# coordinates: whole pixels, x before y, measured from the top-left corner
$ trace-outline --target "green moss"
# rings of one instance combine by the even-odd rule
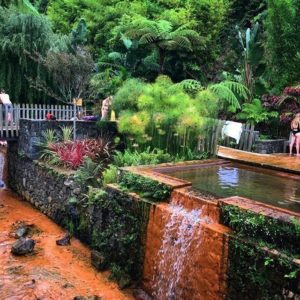
[[[227,299],[235,300],[242,299],[249,300],[266,299],[282,299],[282,293],[284,289],[291,291],[294,293],[300,293],[300,271],[299,267],[293,263],[292,258],[280,255],[273,255],[267,252],[261,247],[233,237],[231,237],[229,243],[229,259],[228,282],[228,294]]]
[[[171,188],[165,184],[159,182],[149,178],[128,172],[124,172],[121,176],[119,182],[120,186],[131,191],[135,192],[143,197],[144,197],[153,201],[166,201],[170,196],[171,192]]]
[[[284,221],[265,216],[230,205],[223,205],[221,208],[221,215],[222,223],[230,227],[233,231],[229,239],[229,258],[228,281],[228,295],[227,299],[247,299],[251,300],[262,299],[282,299],[282,294],[284,289],[300,294],[300,268],[293,261],[300,253],[299,221],[295,219],[291,218]],[[272,252],[268,249],[277,249]]]
[[[284,221],[276,219],[245,210],[238,208],[240,207],[229,205],[224,205],[221,207],[222,213],[222,223],[232,229],[234,233],[242,237],[251,238],[257,241],[263,241],[273,248],[280,250],[287,251],[295,255],[300,256],[300,239],[299,220],[291,217],[290,219]]]
[[[110,269],[116,269],[116,274],[112,276],[118,281],[120,280],[118,274],[121,274],[123,279],[128,276],[137,281],[141,279],[143,262],[144,248],[144,238],[148,221],[149,210],[150,204],[139,201],[132,200],[129,196],[124,193],[118,192],[114,192],[113,194],[109,193],[108,197],[102,199],[98,204],[101,208],[103,217],[101,229],[97,230],[94,229],[92,235],[92,245],[104,255]]]

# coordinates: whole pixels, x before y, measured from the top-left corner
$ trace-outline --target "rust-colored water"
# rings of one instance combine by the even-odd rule
[[[24,300],[43,299],[68,300],[80,295],[85,296],[89,296],[96,295],[108,300],[121,299],[133,299],[132,296],[124,292],[120,291],[115,283],[108,281],[108,273],[98,273],[90,266],[90,250],[75,239],[72,239],[70,246],[62,247],[57,246],[55,241],[65,233],[62,229],[44,215],[35,209],[29,204],[20,200],[16,195],[9,191],[4,190],[0,190],[0,300]],[[37,242],[35,255],[24,257],[18,257],[14,256],[10,253],[11,245],[16,241],[11,235],[12,225],[19,221],[22,221],[37,226],[40,231],[32,236]]]
[[[226,289],[225,275],[227,270],[227,241],[225,235],[228,229],[216,223],[208,224],[205,221],[208,215],[215,216],[215,211],[211,214],[207,208],[200,203],[198,207],[192,209],[179,206],[172,195],[171,204],[159,204],[155,205],[151,208],[147,234],[144,268],[143,286],[146,291],[153,296],[155,300],[181,300],[185,299],[194,300],[218,300],[223,299]],[[211,210],[214,206],[209,206]]]

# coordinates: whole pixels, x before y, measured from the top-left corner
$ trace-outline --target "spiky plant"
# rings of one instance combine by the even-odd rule
[[[60,127],[62,131],[62,140],[64,143],[69,142],[73,139],[72,138],[73,128],[70,126],[62,126]]]

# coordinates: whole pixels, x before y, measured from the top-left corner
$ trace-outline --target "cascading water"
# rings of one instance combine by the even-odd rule
[[[211,220],[207,217],[202,217],[202,209],[187,210],[181,206],[172,204],[169,206],[170,212],[170,216],[165,228],[162,244],[158,254],[159,254],[159,260],[153,280],[154,284],[153,288],[154,292],[153,295],[155,298],[160,300],[165,299],[169,300],[182,299],[182,290],[180,286],[180,282],[182,274],[189,265],[189,261],[193,256],[193,252],[199,248],[201,244],[201,234],[202,236],[201,224],[206,223],[211,223]],[[196,248],[191,246],[194,240],[196,243]]]

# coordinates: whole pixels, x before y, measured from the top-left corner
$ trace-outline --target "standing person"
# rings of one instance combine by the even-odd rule
[[[101,120],[107,120],[108,118],[108,112],[109,114],[110,107],[112,103],[112,96],[111,96],[107,97],[107,98],[103,100],[102,104],[101,113]]]
[[[300,140],[300,113],[297,113],[291,123],[291,128],[292,136],[290,146],[290,155],[292,155],[293,149],[294,144],[296,143],[296,155],[299,156]]]
[[[8,94],[2,89],[0,93],[0,100],[4,106],[5,109],[4,118],[8,124],[11,124],[12,120],[12,113],[13,107]]]

